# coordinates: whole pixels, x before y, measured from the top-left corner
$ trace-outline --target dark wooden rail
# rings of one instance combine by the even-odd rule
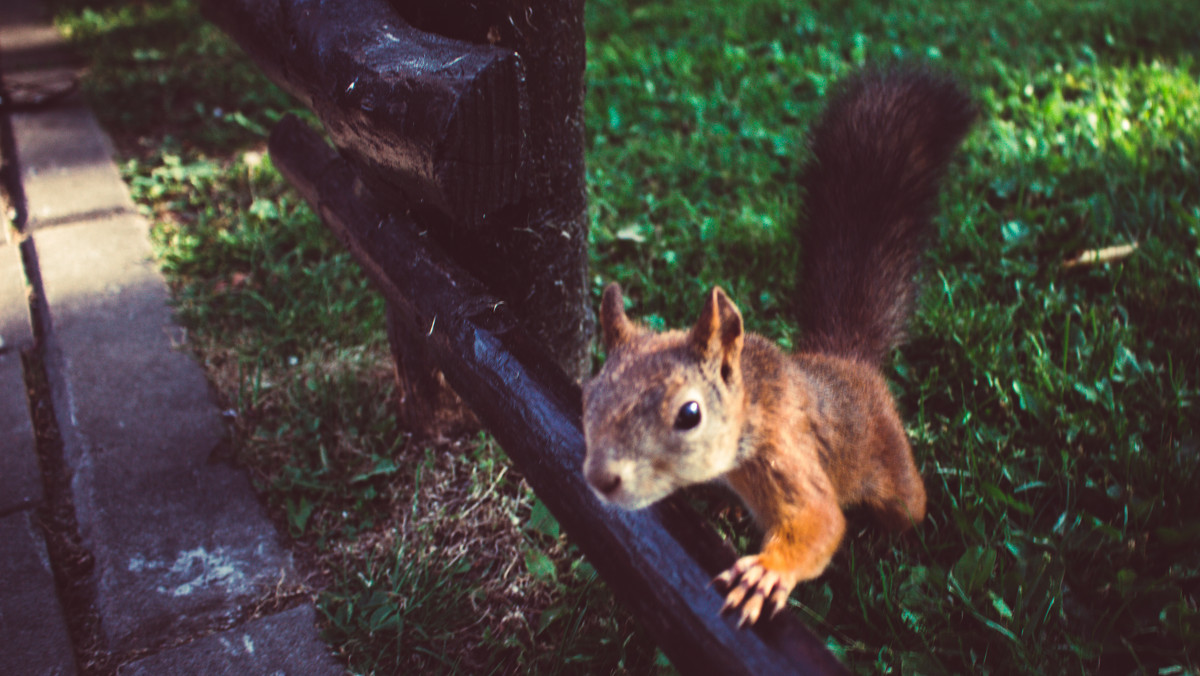
[[[675,499],[632,513],[603,506],[586,486],[580,470],[584,455],[579,388],[551,361],[545,350],[530,340],[514,314],[482,285],[459,268],[409,218],[387,214],[341,158],[299,119],[290,116],[276,126],[269,143],[274,163],[354,254],[392,307],[422,329],[424,354],[433,360],[493,434],[538,495],[621,600],[634,613],[681,672],[706,674],[845,673],[842,667],[795,617],[785,613],[753,630],[738,630],[732,616],[719,616],[723,598],[708,585],[711,577],[733,563],[735,554],[695,511]]]

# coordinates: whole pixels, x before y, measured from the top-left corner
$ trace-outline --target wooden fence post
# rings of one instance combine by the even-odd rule
[[[464,266],[501,296],[514,302],[517,314],[526,320],[532,334],[542,340],[565,372],[578,379],[589,371],[594,318],[588,305],[585,146],[583,110],[586,51],[583,0],[392,0],[392,5],[416,28],[475,44],[489,44],[516,52],[524,68],[527,146],[520,178],[523,199],[519,207],[505,213],[506,223],[497,224],[503,233],[473,245]]]
[[[311,107],[357,174],[388,207],[409,213],[453,259],[490,287],[529,327],[564,371],[577,380],[588,371],[594,322],[587,287],[587,235],[582,98],[585,49],[581,0],[538,0],[517,7],[506,1],[397,3],[399,12],[380,0],[204,0],[204,13],[235,37],[271,78]],[[421,355],[420,336],[391,311],[389,325],[403,404],[399,413],[413,431],[442,432],[438,421],[455,421],[456,399]]]

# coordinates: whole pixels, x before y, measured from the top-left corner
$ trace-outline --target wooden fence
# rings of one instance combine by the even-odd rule
[[[795,617],[788,613],[750,629],[737,630],[735,618],[718,614],[724,599],[708,582],[733,562],[735,553],[696,512],[675,498],[634,513],[601,505],[584,483],[579,376],[592,328],[586,293],[586,223],[583,219],[582,72],[582,2],[570,1],[445,2],[436,10],[398,12],[382,0],[204,0],[205,15],[235,37],[266,73],[316,112],[337,151],[300,119],[288,116],[273,129],[269,145],[274,163],[354,255],[387,300],[399,374],[408,376],[417,408],[446,400],[436,390],[443,378],[493,434],[532,487],[617,596],[653,636],[676,667],[686,673],[844,673],[844,669]],[[410,20],[441,31],[439,36],[414,27]],[[422,409],[413,419],[437,413]]]

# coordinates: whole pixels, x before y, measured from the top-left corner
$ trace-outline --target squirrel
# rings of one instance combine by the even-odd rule
[[[827,568],[846,531],[843,508],[864,503],[891,532],[902,532],[925,518],[926,494],[909,442],[881,369],[887,355],[903,341],[916,296],[916,278],[943,173],[977,114],[972,100],[949,78],[921,66],[863,70],[841,86],[809,135],[813,158],[801,181],[806,190],[807,227],[800,235],[803,259],[797,299],[803,334],[795,352],[789,355],[767,338],[745,331],[739,310],[722,288],[712,288],[691,330],[654,331],[634,323],[626,316],[621,288],[614,281],[604,289],[600,310],[601,339],[608,357],[600,372],[583,386],[584,477],[601,501],[627,509],[644,508],[682,487],[717,480],[740,496],[763,531],[760,553],[743,557],[713,580],[726,596],[721,613],[740,608],[739,628],[778,613],[798,582],[816,578]]]

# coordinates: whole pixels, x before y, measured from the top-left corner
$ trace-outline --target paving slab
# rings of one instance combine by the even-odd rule
[[[226,434],[201,367],[181,349],[186,334],[171,320],[166,283],[151,261],[146,220],[125,214],[116,218],[37,231],[33,235],[49,316],[46,360],[66,461],[74,469],[91,464],[123,466],[130,478],[202,465]]]
[[[7,74],[50,66],[58,66],[76,63],[77,59],[67,48],[65,40],[53,25],[49,11],[41,0],[4,0],[0,5],[0,73]]]
[[[32,346],[33,342],[32,324],[30,319],[27,287],[20,255],[19,247],[15,242],[7,243],[0,236],[0,351],[25,349]],[[0,229],[6,229],[1,223]]]
[[[0,73],[9,87],[9,93],[16,93],[14,89],[28,87],[57,89],[59,85],[76,83],[84,64],[52,22],[51,15],[41,0],[5,0],[0,6]],[[22,101],[29,98],[18,95],[13,100]]]
[[[243,605],[267,592],[292,565],[242,471],[208,461],[226,433],[200,366],[179,349],[185,334],[171,321],[166,284],[151,262],[146,222],[138,216],[127,216],[35,231],[33,238],[50,318],[45,358],[66,461],[73,472],[72,488],[80,534],[96,560],[97,607],[108,648],[116,652],[153,647],[238,616]]]
[[[72,647],[64,618],[59,603],[42,533],[34,522],[32,512],[27,510],[14,513],[0,519],[0,580],[4,581],[4,592],[0,594],[0,674],[54,675],[76,674]]]
[[[95,558],[96,602],[107,647],[114,652],[152,648],[237,619],[246,605],[269,594],[282,577],[292,575],[292,561],[255,498],[244,472],[225,465],[209,465],[186,471],[147,476],[127,481],[122,469],[85,468],[74,483],[76,508],[82,537]]]
[[[315,613],[311,606],[302,606],[274,615],[260,618],[241,626],[123,666],[118,672],[119,676],[158,676],[168,674],[179,676],[330,676],[346,672],[330,655],[327,647],[320,641],[315,625]]]
[[[14,112],[10,117],[27,209],[26,228],[38,228],[106,214],[134,211],[134,205],[114,163],[111,142],[87,107],[75,98],[62,104],[28,112]]]
[[[27,208],[26,228],[50,225],[99,214],[133,210],[133,203],[113,161],[113,149],[110,141],[78,94],[74,94],[57,103],[28,110],[15,109],[9,116]],[[79,62],[51,22],[43,3],[39,0],[5,0],[0,6],[0,75],[16,101],[38,98],[33,92],[53,92],[70,88],[80,73]]]
[[[43,499],[43,486],[36,453],[34,430],[29,414],[22,368],[19,355],[14,352],[0,353],[0,514],[6,514],[14,510],[34,506]]]
[[[51,225],[100,214],[134,210],[133,203],[113,161],[114,154],[111,142],[79,95],[74,94],[57,103],[29,110],[16,109],[9,116],[27,208],[26,228]],[[70,87],[79,74],[78,61],[51,22],[43,3],[39,0],[4,0],[0,9],[0,73],[15,100],[38,98],[32,92],[54,92]]]

